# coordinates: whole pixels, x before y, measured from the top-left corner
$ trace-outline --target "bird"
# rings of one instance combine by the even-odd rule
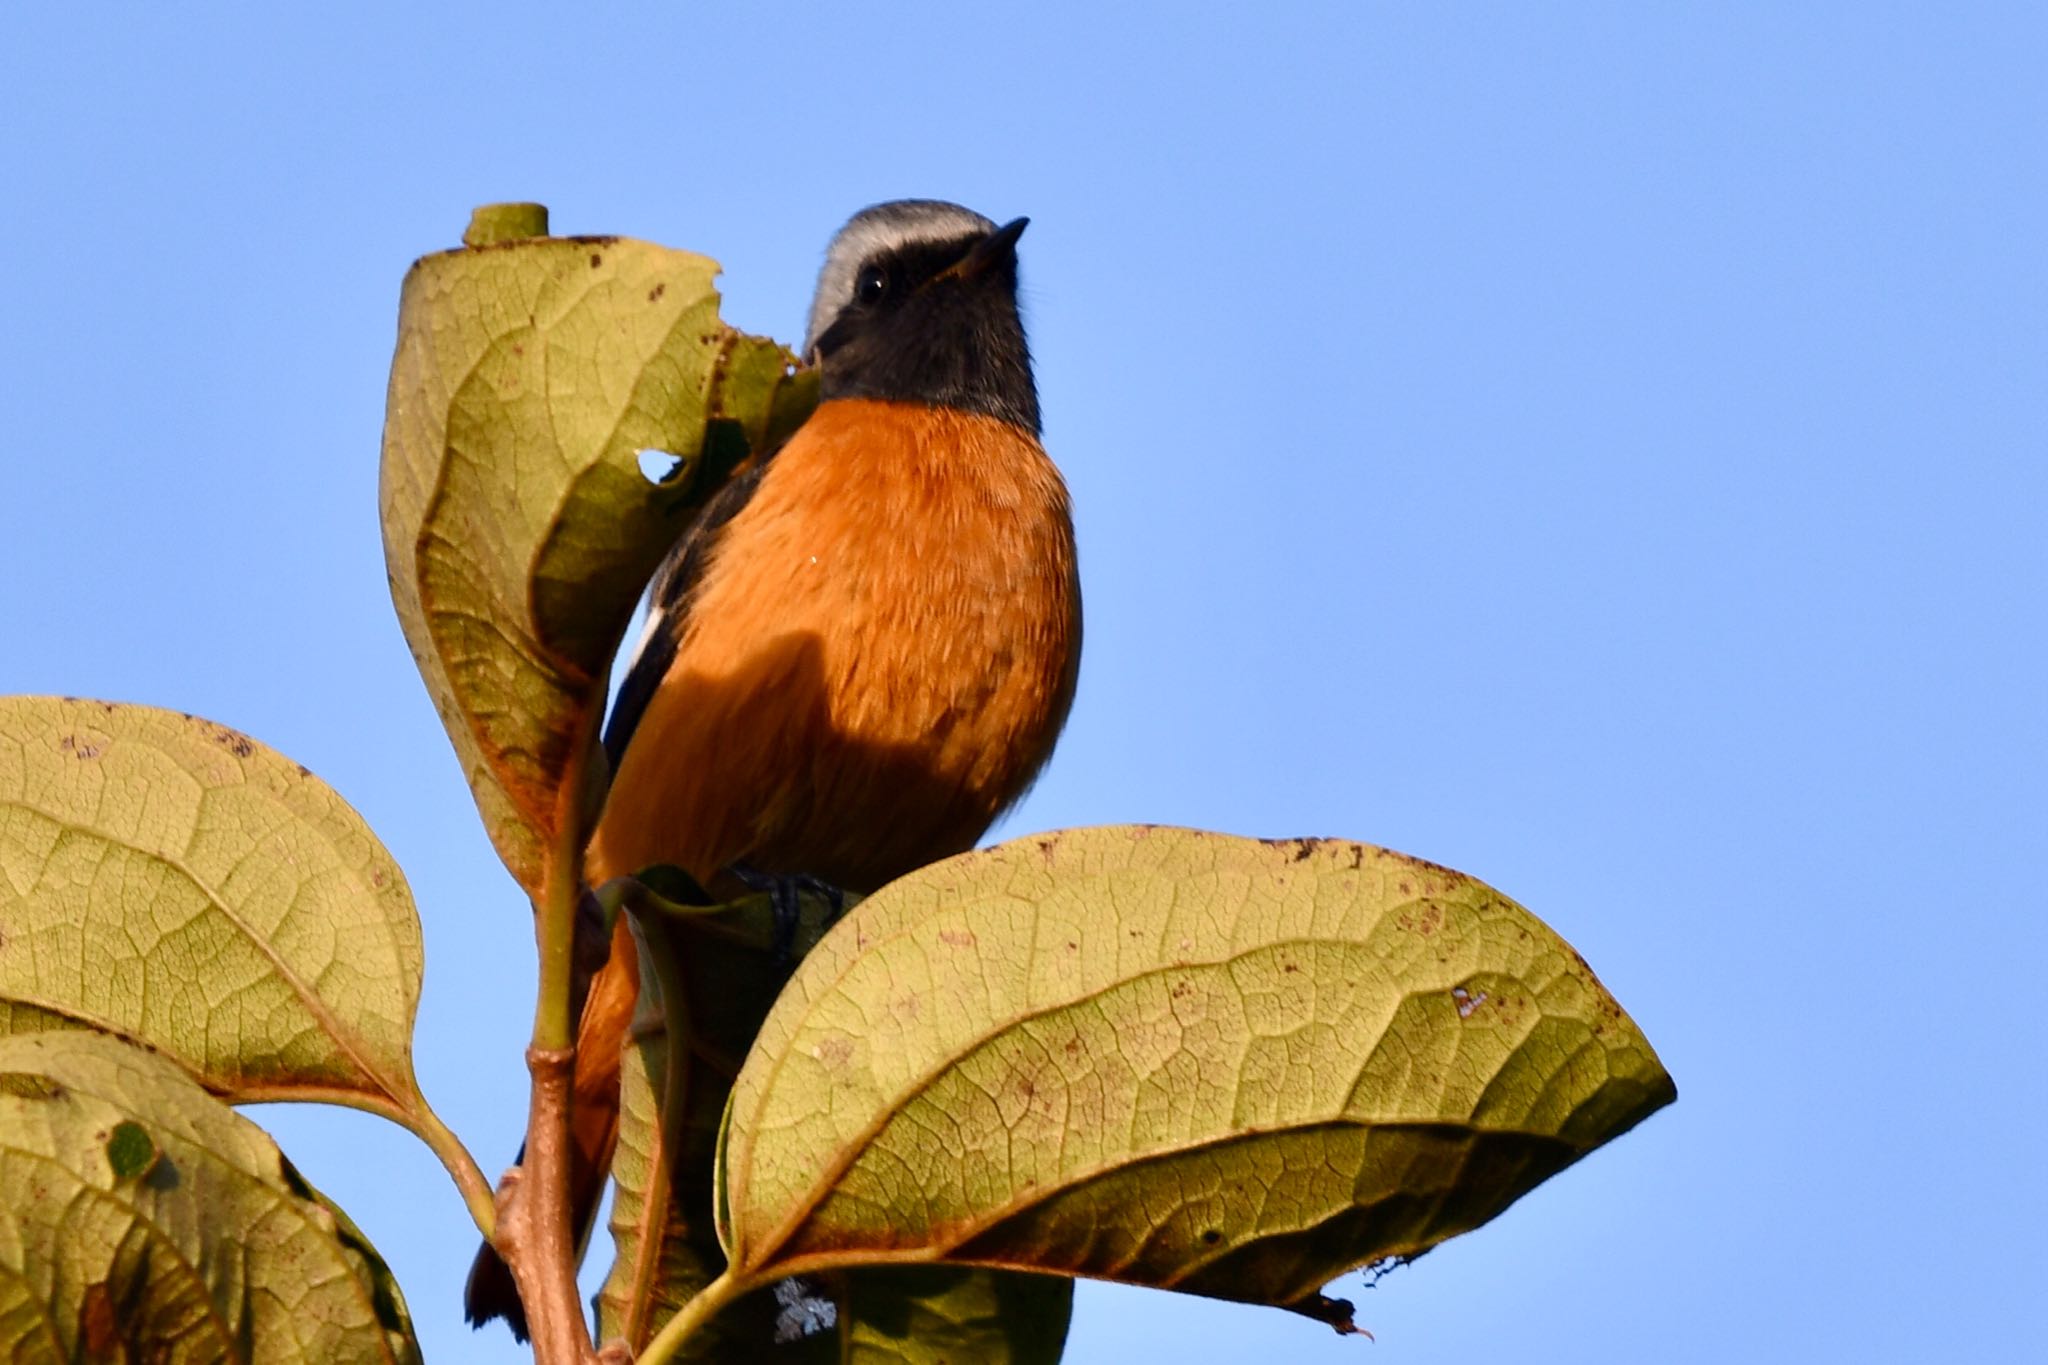
[[[1029,219],[997,223],[956,203],[901,199],[861,209],[831,239],[818,277],[800,357],[819,372],[819,405],[783,445],[744,466],[688,524],[651,583],[649,617],[605,726],[613,780],[585,854],[589,885],[668,863],[716,890],[769,878],[800,878],[864,895],[924,865],[967,850],[1030,788],[1051,754],[1076,694],[1083,620],[1069,491],[1041,442],[1041,411],[1018,300],[1017,245]],[[581,995],[573,1095],[571,1192],[580,1246],[587,1240],[617,1137],[621,1050],[640,986],[635,940],[620,914],[605,958]],[[466,1287],[467,1318],[478,1327],[502,1315],[523,1340],[525,1322],[509,1273],[486,1242]],[[594,966],[605,942],[585,934],[578,954]]]

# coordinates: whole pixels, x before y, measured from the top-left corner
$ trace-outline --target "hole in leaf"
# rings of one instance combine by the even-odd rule
[[[669,452],[657,449],[649,448],[637,451],[638,467],[644,478],[651,484],[659,485],[668,482],[681,469],[683,462],[681,458]]]

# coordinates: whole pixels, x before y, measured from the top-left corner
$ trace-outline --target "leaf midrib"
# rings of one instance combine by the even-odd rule
[[[1097,1171],[1070,1182],[1042,1187],[962,1224],[963,1231],[907,1253],[880,1250],[870,1247],[809,1254],[775,1266],[775,1276],[805,1274],[834,1267],[892,1263],[938,1263],[1027,1272],[1035,1268],[1027,1262],[985,1258],[953,1258],[951,1251],[986,1234],[1000,1224],[1099,1181],[1121,1175],[1131,1168],[1158,1164],[1238,1144],[1318,1131],[1364,1130],[1443,1131],[1469,1137],[1512,1137],[1561,1150],[1575,1160],[1590,1150],[1559,1135],[1525,1128],[1503,1128],[1439,1120],[1367,1120],[1338,1116],[1295,1124],[1237,1129],[1172,1149],[1135,1156],[1122,1167]],[[1228,1238],[1190,1263],[1187,1271],[1153,1287],[1172,1288],[1216,1260],[1255,1245],[1261,1237]],[[816,1211],[812,1208],[790,1233],[801,1231]],[[1368,1260],[1389,1253],[1376,1251]]]
[[[1225,967],[1252,954],[1288,947],[1359,946],[1356,939],[1292,937],[1268,940],[1222,956],[1166,964],[1117,979],[1100,988],[1015,1015],[995,1029],[939,1059],[921,1075],[877,1107],[878,1116],[848,1137],[840,1156],[823,1168],[819,1177],[765,1241],[771,1249],[785,1244],[817,1208],[819,1194],[836,1183],[870,1146],[877,1135],[911,1101],[970,1056],[1027,1023],[1076,1008],[1116,990],[1161,975],[1193,969]],[[855,965],[869,959],[882,945],[908,938],[929,921],[926,917],[871,942],[849,960],[846,969],[810,1002],[761,1091],[765,1097],[782,1074],[785,1059],[795,1054],[794,1042],[815,1014],[816,1005],[836,996]],[[1437,897],[1424,896],[1390,903],[1378,912],[1376,924],[1393,912]],[[751,1181],[758,1135],[752,1135],[746,1155],[746,1181]],[[971,903],[976,907],[992,904],[1001,897],[991,895]],[[1417,993],[1404,990],[1394,1002],[1396,1007]],[[1355,1089],[1363,1063],[1345,1092]]]
[[[383,1093],[396,1108],[405,1109],[406,1089],[394,1089],[379,1068],[369,1064],[352,1035],[343,1029],[324,1001],[268,943],[223,900],[220,893],[179,858],[147,848],[73,820],[59,817],[24,800],[0,798],[0,809],[23,810],[47,820],[58,827],[121,849],[174,870],[197,888],[264,960],[271,962],[313,1018],[368,1083]],[[79,1016],[51,1002],[31,997],[12,997],[74,1018]],[[156,751],[175,761],[175,757],[159,747]],[[317,827],[302,821],[300,826],[318,831]],[[330,841],[329,850],[339,854]]]

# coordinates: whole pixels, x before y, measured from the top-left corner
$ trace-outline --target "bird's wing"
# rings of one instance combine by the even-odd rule
[[[688,619],[691,598],[724,528],[750,501],[772,456],[772,452],[730,480],[691,521],[659,568],[651,586],[649,620],[613,704],[602,739],[612,770],[616,772],[636,727],[676,656]]]

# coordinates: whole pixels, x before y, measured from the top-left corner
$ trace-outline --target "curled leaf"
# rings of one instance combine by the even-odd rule
[[[69,1031],[0,1038],[0,1073],[40,1078],[36,1093],[0,1086],[0,1355],[11,1360],[189,1360],[249,1362],[418,1362],[419,1353],[397,1285],[366,1242],[297,1176],[265,1133],[201,1090],[174,1064],[105,1034]]]
[[[1527,911],[1472,878],[1379,848],[1335,841],[1261,842],[1179,829],[1102,828],[1021,840],[936,864],[885,888],[852,914],[799,966],[737,1082],[722,1159],[727,1250],[748,1281],[880,1261],[936,1261],[1092,1276],[1295,1308],[1344,1327],[1349,1316],[1318,1289],[1341,1272],[1385,1257],[1411,1255],[1484,1222],[1547,1177],[1669,1102],[1676,1092],[1645,1038],[1568,945]]]
[[[401,623],[501,857],[529,894],[539,891],[545,849],[576,812],[560,797],[572,765],[597,769],[596,733],[609,661],[643,586],[687,518],[745,456],[776,442],[808,414],[816,384],[779,345],[735,332],[719,321],[713,261],[622,237],[501,239],[493,227],[476,237],[483,245],[422,258],[405,277],[387,405],[380,498],[388,574]],[[654,486],[640,473],[639,452],[652,449],[679,457],[679,471]]]
[[[779,948],[772,909],[759,897],[711,912],[681,905],[664,914],[646,895],[627,900],[655,951],[642,953],[640,1011],[624,1048],[620,1139],[612,1168],[618,1189],[610,1224],[618,1254],[598,1300],[601,1339],[621,1338],[636,1352],[690,1298],[725,1269],[712,1215],[713,1159],[732,1077],[788,970],[788,952],[800,955],[816,943],[831,915],[824,899],[806,895],[793,942]],[[1072,1281],[971,1268],[890,1266],[780,1284],[739,1298],[691,1337],[678,1359],[688,1361],[751,1359],[775,1342],[774,1358],[792,1365],[825,1362],[912,1365],[973,1361],[986,1365],[1048,1365],[1059,1360],[1071,1311]],[[672,1026],[688,1035],[688,1054],[673,1067],[668,1049]],[[683,1089],[673,1109],[662,1101],[672,1080]],[[643,883],[668,885],[663,869],[641,873]],[[676,893],[683,902],[702,897],[687,886]]]

